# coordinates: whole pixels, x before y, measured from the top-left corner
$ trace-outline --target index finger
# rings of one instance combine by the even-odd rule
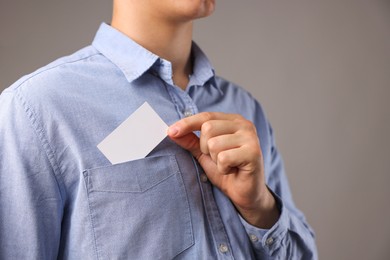
[[[169,127],[168,132],[169,137],[178,137],[183,136],[192,132],[201,130],[202,125],[206,122],[212,120],[233,120],[241,116],[234,114],[230,114],[218,112],[202,112],[192,116],[184,118],[178,121]]]

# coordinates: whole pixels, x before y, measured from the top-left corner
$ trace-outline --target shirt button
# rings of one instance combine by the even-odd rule
[[[273,244],[274,240],[272,237],[270,237],[265,241],[267,242],[265,242],[267,246],[271,246]]]
[[[208,178],[206,174],[201,174],[200,176],[200,180],[204,183],[206,183],[208,180]]]
[[[255,235],[254,234],[250,234],[250,240],[253,242],[257,242],[258,241],[258,237]]]
[[[185,111],[184,112],[184,116],[187,117],[194,115],[193,114],[191,111],[187,110]]]
[[[229,251],[229,250],[226,244],[220,244],[219,249],[219,250],[221,253],[225,253]]]

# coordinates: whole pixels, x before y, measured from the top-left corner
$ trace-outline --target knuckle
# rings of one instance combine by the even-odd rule
[[[229,157],[228,157],[227,153],[221,152],[218,155],[218,164],[219,164],[224,167],[227,165],[228,165],[229,161]]]
[[[242,117],[240,118],[236,118],[234,121],[239,125],[243,128],[242,129],[253,132],[256,132],[256,128],[254,124],[250,121]]]
[[[248,145],[246,149],[247,149],[247,154],[250,155],[250,156],[252,160],[257,158],[262,157],[262,153],[260,148],[258,144],[251,144],[253,145]]]
[[[235,118],[234,117],[233,121],[236,122],[236,123],[241,125],[246,124],[246,122],[247,120],[241,116],[239,116]]]
[[[244,119],[243,120],[243,125],[244,125],[246,129],[251,130],[253,130],[255,128],[252,122],[248,120]]]
[[[211,131],[213,127],[211,123],[212,122],[207,121],[206,122],[202,124],[201,129],[202,132],[206,134]]]
[[[233,115],[235,120],[239,120],[246,119],[240,114],[231,114]]]
[[[211,138],[213,139],[209,139],[207,142],[207,145],[210,151],[216,151],[218,146],[218,140],[215,138]]]
[[[213,113],[211,112],[202,112],[202,118],[204,122],[206,122],[213,119]]]

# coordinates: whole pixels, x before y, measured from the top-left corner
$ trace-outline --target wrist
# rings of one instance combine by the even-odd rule
[[[244,208],[237,206],[236,207],[242,217],[250,224],[259,228],[265,229],[269,229],[278,221],[280,214],[276,201],[274,197],[270,191],[266,188],[264,193],[255,204],[254,202],[255,207],[248,208]]]

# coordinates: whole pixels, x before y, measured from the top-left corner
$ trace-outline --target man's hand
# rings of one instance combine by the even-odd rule
[[[263,158],[255,126],[251,122],[236,114],[231,114],[204,112],[193,116],[182,119],[171,126],[168,131],[169,137],[184,149],[189,150],[198,161],[207,175],[210,181],[229,197],[243,218],[252,225],[262,228],[271,228],[280,216],[273,196],[265,185]],[[200,130],[200,139],[192,132]]]

